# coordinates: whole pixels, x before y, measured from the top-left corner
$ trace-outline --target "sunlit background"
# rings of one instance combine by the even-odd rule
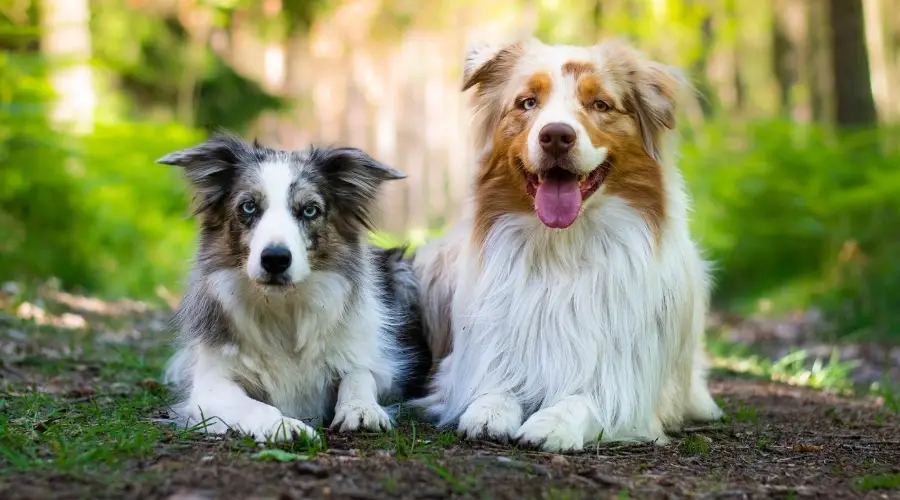
[[[325,142],[358,146],[409,174],[409,179],[389,185],[382,199],[379,241],[420,242],[458,220],[474,168],[466,98],[460,91],[463,50],[471,42],[506,40],[533,34],[549,42],[591,44],[610,36],[626,36],[656,59],[685,68],[702,96],[682,109],[680,126],[684,141],[681,163],[695,200],[692,229],[716,266],[715,325],[751,318],[772,336],[813,333],[818,339],[896,344],[900,337],[900,143],[895,125],[900,113],[900,2],[893,0],[519,0],[515,1],[261,0],[0,0],[0,282],[23,287],[55,277],[62,287],[105,297],[130,297],[155,302],[176,302],[195,241],[195,224],[188,217],[188,190],[174,169],[153,163],[163,153],[201,141],[210,130],[223,126],[266,144],[293,147]],[[778,317],[777,327],[764,326]]]

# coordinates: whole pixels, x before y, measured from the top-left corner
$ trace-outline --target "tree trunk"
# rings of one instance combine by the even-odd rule
[[[890,121],[894,114],[892,105],[893,95],[890,81],[886,39],[884,31],[884,11],[881,0],[864,0],[865,32],[871,69],[872,89],[877,108],[877,115],[884,121]]]
[[[798,65],[797,50],[790,35],[791,24],[786,2],[776,0],[774,11],[772,48],[773,52],[773,71],[776,77],[779,91],[779,111],[784,116],[789,116],[791,109],[791,93],[798,79]]]
[[[802,0],[806,10],[808,41],[805,52],[806,56],[806,67],[808,71],[806,79],[810,94],[810,102],[813,120],[817,123],[827,123],[833,121],[834,98],[833,73],[831,66],[830,34],[831,30],[828,24],[828,7],[825,1],[810,2],[806,0]]]
[[[711,14],[707,14],[701,22],[701,45],[700,54],[695,61],[693,65],[693,73],[696,79],[696,86],[700,96],[699,103],[703,116],[707,118],[712,117],[714,110],[714,94],[713,89],[708,77],[708,66],[710,53],[714,43],[713,29],[712,25],[713,21]]]
[[[835,88],[836,108],[836,121],[839,126],[862,126],[876,124],[877,116],[872,92],[864,26],[862,0],[829,0],[829,15],[831,30],[831,46],[832,70]]]
[[[44,0],[41,5],[41,49],[51,65],[49,79],[57,97],[51,116],[53,123],[62,126],[71,126],[74,132],[89,133],[93,126],[96,96],[93,86],[93,77],[90,61],[91,57],[90,8],[88,0]]]

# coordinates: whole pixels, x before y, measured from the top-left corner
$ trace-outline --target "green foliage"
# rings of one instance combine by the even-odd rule
[[[864,491],[883,490],[900,489],[900,474],[879,474],[875,475],[869,475],[860,477],[855,480],[855,485],[859,490]]]
[[[793,351],[774,361],[755,353],[745,345],[732,343],[715,337],[708,337],[706,346],[714,358],[716,366],[732,372],[796,385],[839,392],[852,390],[853,386],[851,374],[857,363],[853,361],[840,361],[836,349],[829,360],[813,359],[803,350]],[[731,416],[737,420],[755,418],[755,411]]]
[[[146,12],[114,2],[92,4],[91,34],[98,73],[109,75],[123,93],[114,114],[123,114],[137,120],[152,118],[167,120],[177,118],[209,130],[220,128],[242,131],[265,110],[286,110],[287,102],[264,91],[258,83],[241,75],[206,44],[191,37],[173,15],[165,11]],[[227,24],[231,10],[227,5],[218,5],[223,22]]]
[[[695,435],[689,435],[685,437],[680,446],[680,450],[683,455],[694,456],[705,456],[709,454],[710,448],[710,441],[706,437]]]
[[[80,259],[67,250],[67,244],[72,239],[74,226],[78,226],[83,217],[80,194],[73,191],[66,162],[70,145],[63,136],[52,130],[47,122],[45,104],[53,95],[44,75],[44,69],[39,60],[28,53],[0,52],[0,236],[0,278],[32,276],[46,276],[63,268],[71,282],[78,282],[89,277],[77,270]]]
[[[0,53],[0,235],[0,280],[57,277],[67,286],[79,286],[116,295],[149,296],[160,283],[174,290],[180,284],[196,230],[186,217],[188,201],[186,186],[173,171],[153,162],[164,153],[202,139],[202,133],[176,125],[125,124],[108,126],[98,125],[93,133],[80,138],[68,137],[50,128],[46,118],[46,104],[52,97],[40,60],[30,53]]]
[[[83,140],[84,175],[76,181],[83,193],[83,207],[89,225],[71,244],[83,252],[92,276],[98,276],[97,287],[110,295],[148,296],[158,284],[176,291],[183,280],[193,248],[196,230],[195,224],[189,217],[189,193],[187,185],[174,168],[157,165],[154,161],[167,153],[202,140],[203,134],[178,125],[126,124],[101,126]]]
[[[833,334],[886,338],[900,336],[900,312],[893,306],[900,301],[900,268],[894,261],[900,247],[900,232],[889,230],[900,214],[900,154],[882,151],[886,131],[835,137],[825,131],[788,122],[770,121],[748,125],[712,124],[685,144],[682,163],[695,203],[693,227],[715,264],[716,298],[719,305],[746,308],[760,298],[772,298],[784,308],[818,306],[824,309],[834,328]]]

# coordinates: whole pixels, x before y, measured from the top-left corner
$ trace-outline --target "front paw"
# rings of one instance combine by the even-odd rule
[[[271,441],[273,442],[290,441],[296,439],[314,441],[318,441],[319,437],[317,432],[311,426],[297,419],[282,416],[266,423],[262,423],[250,428],[242,427],[245,433],[252,435],[256,441],[262,443]]]
[[[584,432],[558,412],[551,409],[545,409],[534,414],[523,424],[514,437],[521,443],[541,448],[545,451],[557,452],[582,450],[584,445]]]
[[[342,404],[336,408],[336,413],[330,428],[333,429],[337,428],[341,432],[348,432],[355,431],[359,429],[373,431],[383,431],[390,430],[392,425],[389,417],[382,407],[376,403],[369,403],[361,401],[351,401]]]
[[[485,438],[502,442],[507,442],[521,423],[522,411],[518,403],[507,396],[483,396],[472,403],[460,417],[457,433],[469,440]]]

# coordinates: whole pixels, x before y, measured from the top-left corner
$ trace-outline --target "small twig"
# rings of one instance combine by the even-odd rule
[[[683,433],[691,433],[713,431],[724,431],[728,430],[721,425],[705,425],[701,426],[689,427],[685,427],[680,431]]]
[[[359,456],[359,453],[355,450],[328,449],[323,453],[338,456],[347,456],[354,457]]]

